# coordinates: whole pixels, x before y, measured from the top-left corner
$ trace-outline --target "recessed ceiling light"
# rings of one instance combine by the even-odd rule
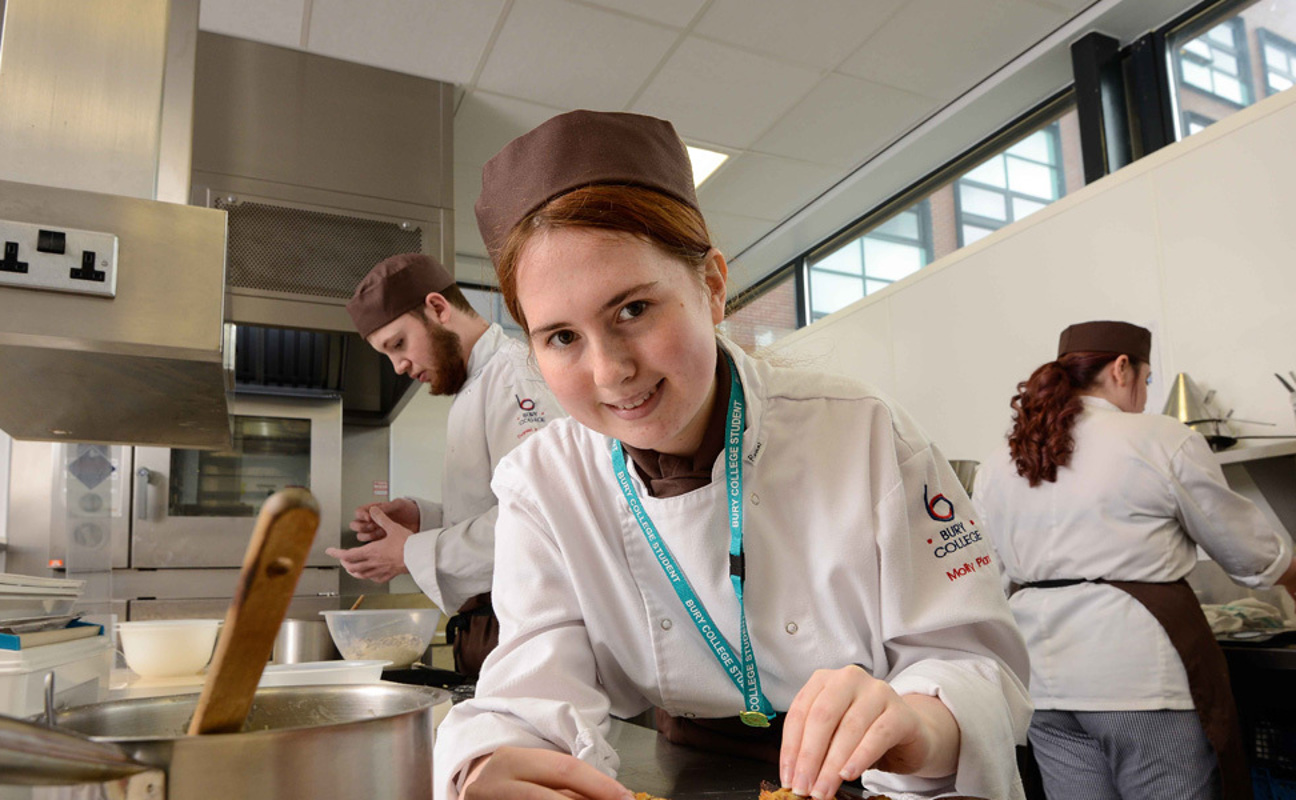
[[[686,145],[686,149],[691,162],[695,188],[699,186],[729,157],[727,154]]]

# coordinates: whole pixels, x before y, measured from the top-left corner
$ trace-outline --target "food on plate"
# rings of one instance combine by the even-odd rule
[[[789,788],[781,788],[767,781],[762,781],[758,800],[809,800],[803,796],[796,794]],[[870,795],[870,800],[891,800],[885,795]],[[838,791],[837,800],[844,800],[850,796]]]
[[[761,781],[758,800],[810,800],[804,796],[796,794],[789,788],[781,788],[767,781]],[[636,792],[634,800],[666,800],[644,792]],[[871,795],[868,800],[891,800],[885,795]],[[839,800],[843,800],[849,796],[839,792],[837,796]]]

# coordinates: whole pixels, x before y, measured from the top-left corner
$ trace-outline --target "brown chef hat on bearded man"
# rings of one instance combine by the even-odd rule
[[[358,285],[346,307],[358,332],[365,338],[406,312],[422,306],[427,295],[441,292],[455,284],[453,276],[437,260],[420,253],[408,253],[390,257],[374,266]]]
[[[1146,363],[1150,363],[1151,341],[1151,332],[1145,328],[1121,321],[1092,321],[1070,325],[1062,332],[1059,340],[1058,357],[1075,352],[1094,352],[1123,354]]]
[[[596,185],[632,185],[658,191],[700,211],[694,187],[691,163],[682,142],[669,121],[630,113],[578,110],[554,117],[528,133],[510,142],[483,167],[482,190],[475,207],[479,228],[492,260],[497,260],[511,230],[534,211],[556,197],[582,187]]]

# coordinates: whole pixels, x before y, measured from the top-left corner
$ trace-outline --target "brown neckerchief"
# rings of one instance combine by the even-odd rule
[[[724,448],[726,419],[729,400],[730,376],[728,360],[721,350],[717,356],[716,379],[716,396],[699,449],[691,456],[679,456],[631,447],[623,442],[622,447],[630,456],[651,497],[670,498],[685,494],[711,484],[714,462]]]

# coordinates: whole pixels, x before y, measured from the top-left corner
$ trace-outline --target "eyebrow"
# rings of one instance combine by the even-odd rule
[[[613,308],[624,302],[628,297],[645,291],[657,285],[658,281],[651,281],[636,285],[616,294],[608,299],[600,310],[605,311]],[[570,323],[563,321],[559,321],[537,328],[531,328],[531,336],[536,337],[566,327],[570,327]]]

